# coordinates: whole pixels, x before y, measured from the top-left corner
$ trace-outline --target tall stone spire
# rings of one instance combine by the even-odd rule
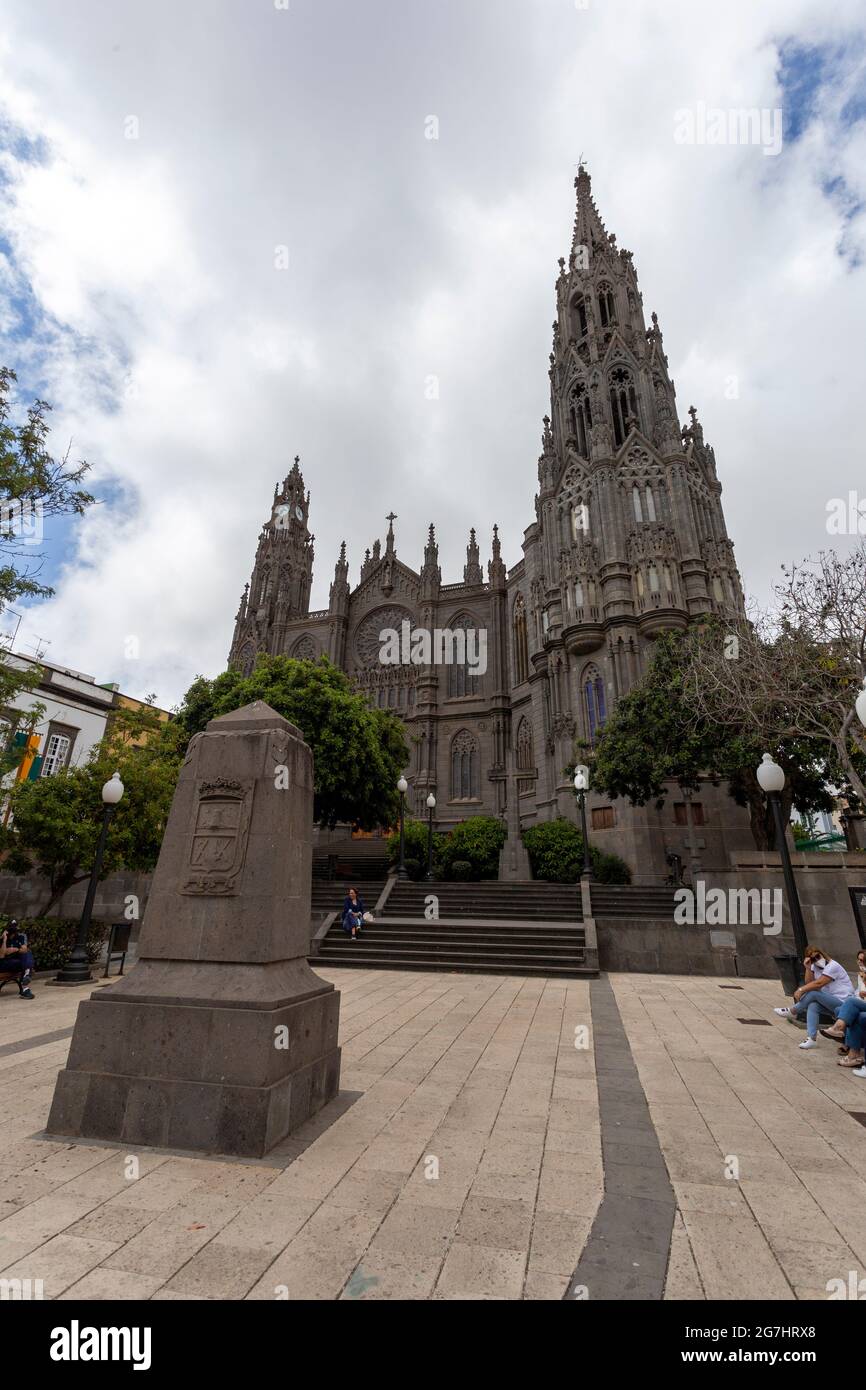
[[[229,665],[244,672],[251,670],[257,653],[263,651],[276,656],[283,651],[288,623],[308,613],[314,555],[313,539],[308,527],[310,495],[305,490],[299,457],[295,456],[292,467],[282,483],[275,488],[271,511],[261,530],[251,579],[236,620]]]
[[[430,523],[427,542],[424,553],[424,563],[420,572],[422,591],[425,595],[430,596],[437,592],[441,583],[441,570],[439,566],[439,558],[438,546],[436,542],[434,524]]]
[[[501,543],[499,537],[498,524],[494,524],[492,542],[492,558],[488,563],[488,576],[491,588],[505,588],[507,573],[501,554]]]
[[[483,583],[483,571],[480,564],[480,554],[477,542],[475,529],[473,527],[470,532],[470,540],[467,550],[467,562],[464,568],[464,583],[468,585],[475,585]]]
[[[580,262],[583,249],[591,256],[593,245],[608,244],[609,240],[607,232],[591,193],[591,179],[585,165],[581,164],[574,185],[576,193],[576,208],[571,251],[571,263],[576,259]],[[582,267],[579,263],[578,268],[590,268],[585,263]]]
[[[346,552],[346,543],[344,539],[341,544],[339,556],[335,566],[335,572],[329,595],[329,608],[330,612],[340,611],[347,606],[349,595],[348,570],[348,564]]]

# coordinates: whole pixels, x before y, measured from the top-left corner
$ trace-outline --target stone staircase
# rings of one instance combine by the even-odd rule
[[[353,942],[336,920],[320,942],[315,963],[364,968],[425,970],[572,978],[595,976],[598,970],[588,961],[579,886],[530,883],[419,883],[396,881],[381,916]],[[425,901],[431,895],[438,897],[439,920],[426,920]]]
[[[388,873],[387,848],[381,839],[362,840],[336,841],[314,849],[312,867],[313,882],[338,882],[342,885],[348,882],[365,883],[364,892],[368,897],[370,891],[367,885],[373,882],[383,883]]]
[[[313,879],[311,887],[311,919],[317,923],[330,913],[341,910],[346,893],[346,881],[341,879],[330,881]],[[384,877],[378,880],[365,881],[354,884],[368,911],[372,911],[385,885]]]
[[[438,900],[439,919],[477,918],[538,923],[578,923],[582,921],[580,885],[565,885],[536,882],[511,882],[489,881],[461,883],[453,882],[415,882],[398,879],[386,903],[385,916],[424,917],[426,898],[434,895]]]
[[[674,889],[668,886],[656,885],[611,885],[592,882],[590,886],[593,918],[625,917],[633,919],[672,920],[675,906]]]

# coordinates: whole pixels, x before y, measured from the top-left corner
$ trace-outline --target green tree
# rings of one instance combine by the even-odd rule
[[[71,465],[68,453],[57,459],[48,450],[48,417],[51,407],[39,398],[28,407],[22,418],[16,411],[13,392],[17,377],[12,369],[0,366],[0,612],[18,600],[50,597],[54,590],[38,579],[43,557],[37,548],[44,517],[82,513],[95,499],[79,485],[90,467],[83,460]],[[32,688],[39,680],[38,667],[20,668],[12,662],[8,653],[0,647],[0,709],[5,708],[19,691]],[[10,769],[8,756],[0,769],[0,775]]]
[[[261,699],[299,728],[314,755],[314,816],[317,823],[329,826],[345,821],[366,830],[396,823],[399,801],[396,784],[410,757],[402,726],[393,714],[370,707],[365,698],[356,692],[347,676],[323,657],[316,662],[262,655],[249,677],[230,669],[212,680],[199,676],[189,688],[176,717],[186,739],[201,731],[209,720]]]
[[[657,640],[649,667],[640,682],[619,702],[591,750],[579,744],[576,761],[589,761],[593,788],[613,798],[621,796],[638,806],[653,801],[661,808],[673,783],[689,793],[697,790],[703,777],[716,786],[725,781],[735,802],[748,809],[753,838],[758,849],[774,847],[774,825],[755,774],[763,752],[771,751],[787,774],[782,803],[786,819],[793,804],[803,811],[832,810],[833,799],[827,785],[833,776],[825,755],[806,739],[780,735],[772,746],[757,739],[752,729],[742,729],[704,717],[698,710],[689,682],[697,648],[722,641],[717,625],[712,623],[684,634],[666,633]]]
[[[11,793],[11,822],[0,834],[0,846],[5,849],[4,870],[23,874],[34,868],[49,880],[50,894],[39,915],[48,915],[69,888],[89,878],[104,812],[100,789],[116,770],[124,784],[124,795],[113,814],[102,869],[102,877],[121,869],[148,871],[156,864],[182,758],[181,732],[174,723],[161,722],[153,709],[137,711],[114,710],[107,734],[87,765],[19,784]]]

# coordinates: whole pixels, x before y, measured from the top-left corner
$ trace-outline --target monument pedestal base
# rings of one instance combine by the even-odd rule
[[[309,968],[311,849],[314,797],[312,754],[299,730],[261,701],[213,720],[191,739],[178,780],[141,931],[138,964],[79,1005],[66,1068],[59,1074],[47,1127],[51,1134],[260,1158],[338,1094],[340,1067],[338,1040],[340,994]]]
[[[81,1003],[66,1069],[60,1071],[47,1126],[48,1133],[260,1158],[338,1094],[341,1056],[337,1043],[340,995],[309,972],[318,989],[299,1001],[274,1007],[252,1006],[229,999],[205,1005],[178,1003],[173,999],[123,998],[113,987]],[[148,967],[143,963],[127,978],[126,990],[141,989]]]

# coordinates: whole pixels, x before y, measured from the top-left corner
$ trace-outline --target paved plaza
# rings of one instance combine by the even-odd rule
[[[0,1277],[42,1279],[46,1299],[532,1299],[592,1298],[827,1299],[827,1281],[866,1277],[866,1127],[866,1084],[837,1067],[833,1043],[801,1053],[801,1033],[771,1013],[782,989],[775,981],[617,975],[593,981],[333,969],[319,972],[341,990],[341,1096],[263,1161],[226,1160],[103,1144],[59,1142],[42,1137],[58,1069],[63,1066],[80,993],[38,985],[36,1002],[24,1004],[6,989],[0,997]]]

